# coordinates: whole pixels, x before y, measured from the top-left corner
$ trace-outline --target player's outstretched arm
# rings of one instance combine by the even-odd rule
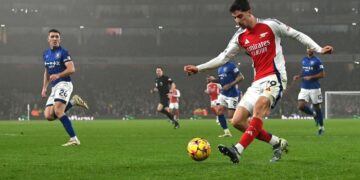
[[[188,65],[184,66],[184,70],[188,75],[192,75],[205,70],[209,70],[214,69],[221,66],[227,62],[232,58],[234,57],[241,51],[238,42],[238,38],[239,34],[243,32],[243,30],[239,29],[234,35],[231,39],[226,48],[226,49],[222,52],[216,57],[212,59],[207,62],[196,66],[194,65]]]
[[[331,54],[333,50],[333,47],[328,45],[321,47],[311,38],[307,35],[288,26],[277,20],[272,20],[269,25],[273,28],[278,35],[288,37],[295,39],[304,45],[308,48],[313,50],[315,52],[322,54]]]

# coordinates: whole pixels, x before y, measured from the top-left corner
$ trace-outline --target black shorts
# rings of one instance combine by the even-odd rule
[[[169,107],[169,98],[167,97],[160,97],[160,104],[162,104],[164,108],[167,107]]]

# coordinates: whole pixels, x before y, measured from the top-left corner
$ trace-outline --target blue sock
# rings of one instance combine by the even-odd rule
[[[218,119],[222,128],[224,129],[228,129],[226,119],[224,115],[220,115],[219,114]]]
[[[60,119],[60,120],[68,134],[69,134],[70,137],[74,137],[75,136],[75,132],[74,132],[70,119],[66,116],[68,115],[63,115]]]
[[[69,101],[65,109],[65,113],[66,112],[71,108],[73,107],[71,106],[73,106],[71,102]]]
[[[317,109],[316,111],[317,115],[316,114],[316,119],[320,126],[323,126],[323,115],[321,109]]]
[[[313,111],[309,106],[305,106],[301,109],[300,110],[309,115],[313,115],[311,116],[315,115],[313,113]]]

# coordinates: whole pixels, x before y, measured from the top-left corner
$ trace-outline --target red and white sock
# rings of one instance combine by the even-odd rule
[[[242,136],[239,142],[244,148],[248,148],[246,147],[251,144],[251,143],[258,135],[262,130],[262,127],[263,123],[261,119],[254,117],[253,117],[248,127]]]
[[[268,133],[265,129],[262,129],[259,133],[257,137],[256,138],[260,140],[268,143],[274,146],[274,145],[278,144],[280,139],[278,139],[280,138],[276,136],[271,134],[272,133]]]
[[[257,137],[256,138],[262,141],[269,143],[271,141],[272,135],[265,130],[266,129],[261,129]]]

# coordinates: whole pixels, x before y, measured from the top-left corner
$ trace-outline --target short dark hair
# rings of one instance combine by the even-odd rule
[[[237,10],[244,12],[249,10],[251,9],[248,0],[235,0],[231,6],[229,10],[231,11],[229,12],[235,12]]]
[[[61,34],[59,30],[55,29],[51,29],[47,32],[50,33],[52,33],[50,32]]]
[[[163,67],[159,66],[157,66],[156,69],[161,69],[163,72]]]

